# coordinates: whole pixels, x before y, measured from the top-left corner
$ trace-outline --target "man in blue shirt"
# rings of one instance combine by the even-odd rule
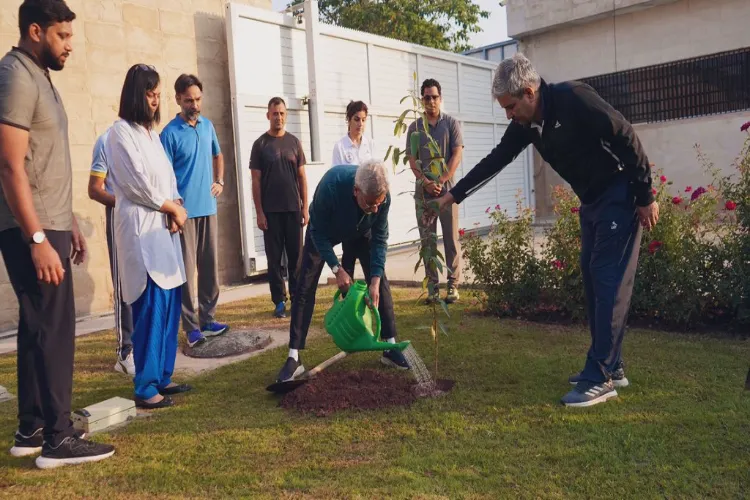
[[[333,249],[338,243],[346,243],[354,258],[359,260],[369,286],[369,295],[373,306],[378,308],[382,325],[381,338],[387,342],[395,343],[396,329],[391,292],[384,270],[386,258],[388,233],[388,215],[391,202],[386,168],[381,160],[367,160],[358,167],[354,165],[334,166],[326,172],[317,186],[309,212],[310,218],[297,278],[298,282],[295,299],[292,303],[291,315],[289,351],[288,357],[277,377],[277,382],[290,380],[305,372],[298,350],[304,349],[307,335],[314,311],[317,286],[323,267],[327,264],[336,276],[337,285],[344,295],[352,282],[351,277],[341,265]],[[409,369],[409,365],[401,351],[394,349],[382,352],[381,363],[399,369]]]
[[[184,260],[187,276],[182,295],[182,322],[190,348],[203,342],[206,336],[220,335],[229,329],[228,325],[216,322],[214,317],[219,295],[217,251],[218,241],[217,210],[217,198],[223,191],[224,163],[214,126],[207,118],[201,116],[202,84],[196,76],[183,74],[175,82],[176,100],[182,111],[161,132],[161,141],[174,169],[178,188],[188,214],[188,220],[182,231],[181,237]],[[198,290],[199,314],[196,310],[193,299],[196,291],[193,272],[197,265],[198,275]]]
[[[106,210],[106,237],[115,296],[115,328],[118,340],[117,359],[114,370],[135,377],[135,368],[132,347],[133,322],[131,305],[123,300],[120,291],[116,252],[114,246],[114,236],[113,213],[115,205],[115,197],[111,188],[106,180],[109,171],[105,151],[105,146],[109,130],[108,128],[97,140],[94,147],[88,187],[89,198],[104,205]]]

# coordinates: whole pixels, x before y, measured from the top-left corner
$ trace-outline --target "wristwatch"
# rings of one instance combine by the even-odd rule
[[[218,184],[220,184],[218,185],[224,186],[224,181],[222,180],[218,180],[213,183]]]
[[[32,236],[29,243],[32,244],[40,244],[44,242],[46,238],[46,234],[42,231],[36,231]]]
[[[337,274],[341,268],[338,264],[331,267],[331,271],[335,274]]]

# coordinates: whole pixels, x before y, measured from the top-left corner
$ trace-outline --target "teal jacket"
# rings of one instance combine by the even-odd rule
[[[328,265],[332,267],[340,264],[332,248],[337,244],[360,237],[371,231],[370,250],[371,276],[383,276],[387,250],[388,230],[388,216],[391,200],[390,192],[375,214],[365,214],[356,201],[354,194],[354,182],[357,165],[341,165],[330,168],[323,176],[317,187],[309,210],[310,220],[308,231],[318,251]]]

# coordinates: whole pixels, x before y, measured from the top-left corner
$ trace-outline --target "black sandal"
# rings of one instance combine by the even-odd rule
[[[165,397],[158,402],[150,403],[145,400],[139,398],[135,398],[135,404],[137,408],[149,410],[165,408],[169,407],[174,406],[174,402],[170,397]]]
[[[164,388],[159,390],[160,394],[165,396],[178,394],[188,392],[192,390],[192,386],[185,384],[181,384],[173,386]]]

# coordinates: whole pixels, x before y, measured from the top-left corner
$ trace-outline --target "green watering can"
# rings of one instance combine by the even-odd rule
[[[335,344],[343,351],[348,353],[364,351],[382,351],[396,349],[403,351],[411,342],[403,341],[395,344],[379,341],[381,326],[380,316],[377,308],[369,307],[364,300],[369,296],[367,284],[361,280],[357,280],[351,286],[345,297],[341,299],[341,292],[337,290],[334,297],[332,306],[325,316],[324,322],[326,330],[331,336]],[[372,324],[373,314],[375,321],[375,331],[372,330]]]

